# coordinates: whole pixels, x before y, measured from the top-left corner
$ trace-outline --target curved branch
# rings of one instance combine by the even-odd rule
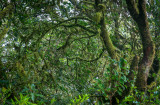
[[[67,39],[64,45],[58,48],[57,50],[65,49],[69,44],[69,41],[71,37],[71,36],[70,34],[67,38]]]
[[[69,27],[75,27],[76,26],[81,28],[89,32],[94,34],[98,34],[98,31],[94,31],[88,28],[86,28],[86,27],[79,24],[75,24],[65,25],[66,24],[60,26]]]
[[[89,21],[92,23],[94,22],[90,19],[86,17],[78,16],[77,17],[73,17],[66,20],[61,21],[58,23],[54,25],[57,26],[63,23],[73,20],[81,19]]]
[[[106,49],[102,49],[102,51],[97,58],[89,60],[88,59],[84,59],[80,57],[68,58],[70,60],[77,59],[81,61],[92,62],[96,61],[101,58],[101,57],[103,54],[105,50]]]

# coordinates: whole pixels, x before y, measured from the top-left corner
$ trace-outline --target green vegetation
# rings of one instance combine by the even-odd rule
[[[141,105],[158,105],[160,102],[160,22],[160,4],[159,0],[78,0],[1,0],[0,3],[0,105],[82,105],[128,105],[132,104]]]

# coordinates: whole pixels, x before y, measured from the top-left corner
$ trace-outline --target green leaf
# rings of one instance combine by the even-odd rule
[[[112,89],[110,88],[105,89],[108,91],[109,91]]]
[[[31,93],[31,98],[34,103],[35,98],[35,94],[33,93]]]
[[[53,104],[56,100],[57,99],[53,98],[51,100],[51,104]],[[73,101],[74,103],[74,100],[70,100]]]
[[[2,88],[2,92],[5,93],[7,89],[3,87]]]
[[[36,94],[36,96],[38,96],[42,98],[45,97],[41,94]]]
[[[116,99],[117,103],[119,103],[119,99],[117,97]]]

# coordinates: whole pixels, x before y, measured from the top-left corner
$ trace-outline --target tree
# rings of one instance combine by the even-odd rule
[[[0,22],[0,31],[1,51],[0,56],[1,60],[0,65],[0,76],[1,84],[0,88],[5,88],[11,90],[10,95],[7,99],[9,104],[10,99],[13,99],[19,95],[23,99],[21,93],[28,94],[31,102],[39,104],[42,102],[48,104],[52,97],[56,104],[69,104],[71,99],[79,95],[83,96],[86,97],[85,93],[89,94],[91,103],[97,99],[97,102],[105,103],[109,102],[111,104],[128,103],[124,101],[128,95],[134,94],[136,101],[143,103],[144,96],[142,94],[140,99],[133,89],[135,84],[139,93],[145,92],[148,96],[149,86],[156,81],[158,87],[157,76],[152,77],[152,75],[158,74],[160,61],[159,60],[159,16],[158,11],[159,5],[157,1],[133,0],[81,0],[77,1],[73,0],[32,0],[32,2],[27,0],[19,1],[12,0],[10,1],[1,1]],[[79,100],[84,99],[80,96],[72,102],[79,103]],[[154,7],[152,3],[157,4]],[[151,33],[155,30],[155,34]]]

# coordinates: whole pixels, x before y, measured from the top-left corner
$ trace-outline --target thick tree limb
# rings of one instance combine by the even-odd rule
[[[117,59],[117,54],[116,49],[112,42],[107,30],[106,26],[105,19],[104,15],[103,10],[102,11],[99,7],[100,2],[101,4],[101,0],[95,0],[95,6],[96,12],[97,12],[101,13],[102,17],[100,19],[100,23],[99,23],[101,27],[100,30],[101,28],[101,34],[100,34],[102,38],[103,41],[108,53],[109,53],[109,56],[113,59]]]
[[[112,59],[117,59],[117,54],[115,46],[113,44],[107,31],[105,22],[104,17],[103,17],[100,23],[101,25],[101,36],[104,42],[105,48],[106,46],[107,51]]]
[[[130,13],[133,18],[136,22],[138,26],[142,42],[143,48],[143,57],[141,61],[140,60],[139,68],[136,81],[136,85],[138,89],[138,90],[145,91],[147,86],[147,80],[149,73],[149,71],[153,62],[154,57],[155,53],[155,47],[154,42],[153,42],[149,31],[149,27],[147,19],[146,4],[146,0],[138,0],[138,3],[135,3],[134,0],[126,0],[127,6]]]

